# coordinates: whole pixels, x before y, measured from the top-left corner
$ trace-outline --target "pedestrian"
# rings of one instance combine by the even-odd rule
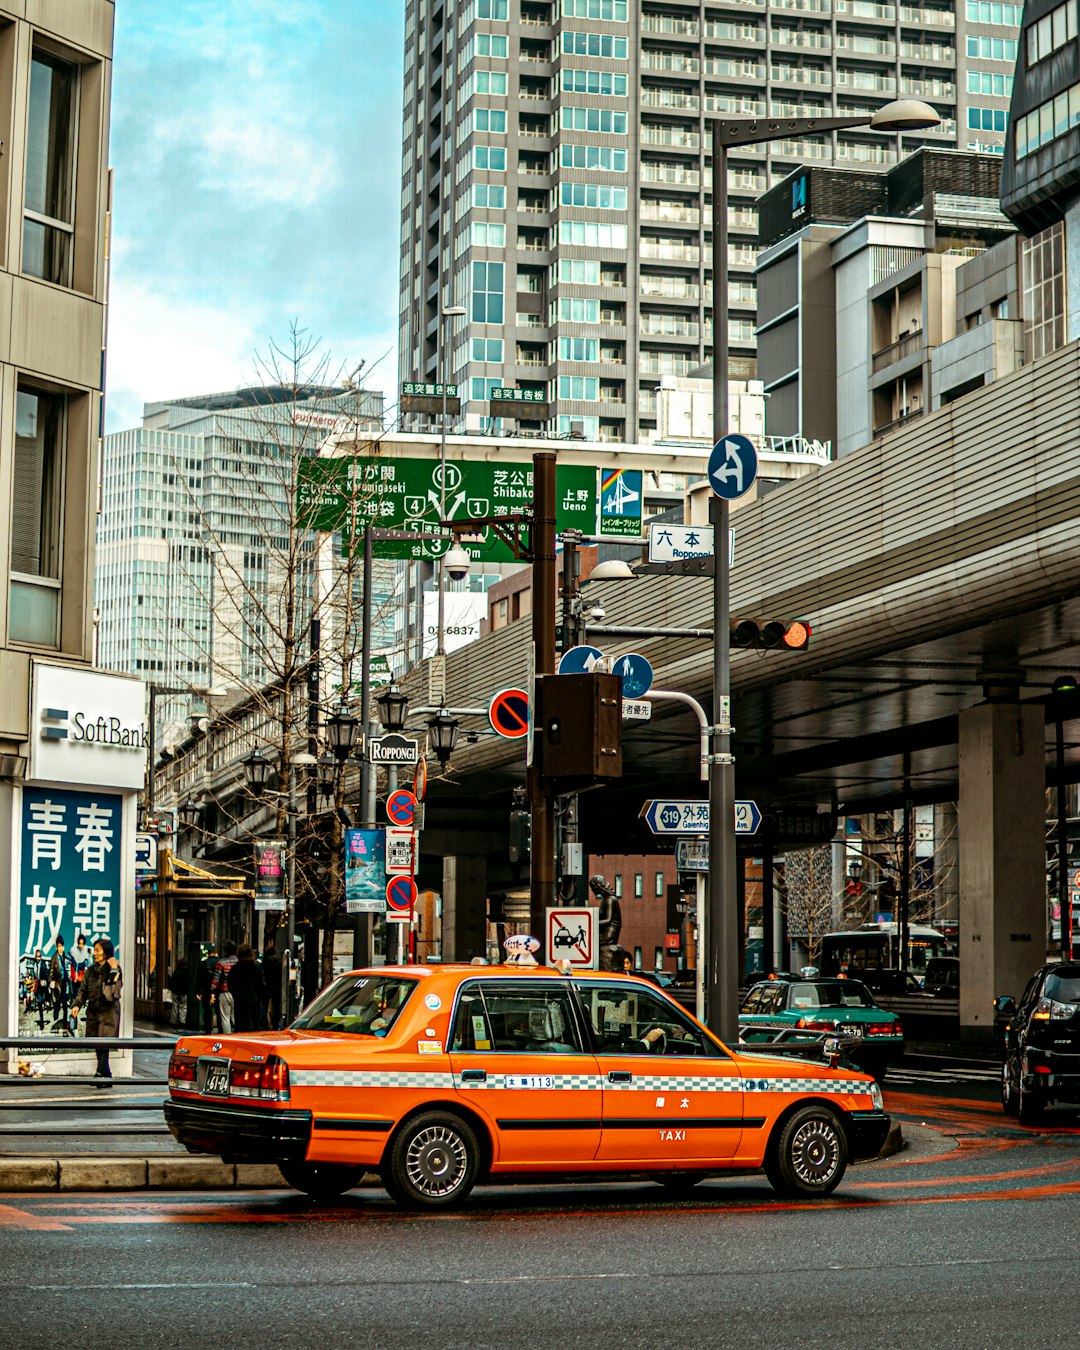
[[[213,1004],[211,988],[215,969],[219,960],[217,944],[210,942],[207,954],[200,963],[198,990],[198,996],[201,1009],[203,1030],[207,1035],[215,1031],[216,1017],[216,1009]]]
[[[50,962],[43,958],[42,949],[35,949],[33,966],[34,984],[34,998],[37,1011],[39,1030],[44,1031],[45,1027],[44,1014],[49,1002],[49,982]]]
[[[86,1024],[85,1033],[87,1037],[115,1037],[119,1034],[122,973],[115,956],[113,943],[105,937],[93,942],[93,963],[79,986],[72,1004],[72,1012],[75,1017],[82,1006],[86,1007]],[[97,1076],[104,1081],[97,1086],[111,1086],[112,1077],[109,1062],[109,1048],[96,1048]]]
[[[255,957],[254,949],[249,944],[242,944],[238,949],[235,963],[228,972],[228,991],[233,1001],[233,1029],[237,1032],[266,1031],[266,997],[263,972]]]
[[[229,990],[229,978],[232,967],[236,964],[237,944],[230,940],[223,943],[223,955],[214,968],[213,978],[211,984],[211,1004],[217,1007],[221,1031],[226,1034],[232,1034],[234,1006],[233,998]]]
[[[71,956],[67,954],[63,937],[58,934],[55,944],[55,952],[50,962],[49,973],[49,983],[53,1007],[53,1028],[60,1026],[65,1033],[69,1030],[68,1017],[68,1006],[75,988],[74,969]]]
[[[168,987],[172,996],[171,1024],[181,1028],[186,1026],[189,989],[189,964],[186,956],[181,956],[169,977]]]
[[[268,1007],[268,1024],[271,1030],[279,1029],[281,1021],[281,1004],[282,962],[277,953],[274,939],[270,938],[266,941],[262,959],[262,971],[265,997]]]

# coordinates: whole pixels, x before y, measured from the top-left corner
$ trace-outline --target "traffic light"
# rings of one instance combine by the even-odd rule
[[[529,862],[531,855],[531,815],[528,810],[516,809],[510,812],[509,829],[509,861],[513,864],[521,864]]]
[[[537,678],[534,710],[535,738],[535,766],[541,778],[565,791],[622,776],[621,723],[622,700],[620,679],[611,673],[544,675]]]
[[[730,618],[730,647],[738,649],[795,650],[802,651],[808,649],[812,630],[808,621],[797,619],[776,619],[738,616]]]

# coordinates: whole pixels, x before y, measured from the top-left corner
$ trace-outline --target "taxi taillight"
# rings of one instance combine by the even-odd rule
[[[181,1055],[174,1051],[170,1058],[168,1069],[168,1088],[189,1091],[196,1091],[196,1061],[187,1056]]]
[[[809,1017],[804,1017],[799,1019],[797,1024],[799,1028],[809,1030],[830,1032],[836,1029],[831,1021],[824,1021]]]
[[[234,1062],[230,1067],[229,1096],[264,1101],[288,1101],[290,1097],[290,1088],[288,1066],[279,1056],[271,1055],[264,1064],[245,1064]]]

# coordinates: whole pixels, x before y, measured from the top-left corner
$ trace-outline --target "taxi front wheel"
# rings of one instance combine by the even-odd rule
[[[847,1142],[842,1126],[833,1114],[824,1108],[808,1105],[794,1112],[783,1124],[771,1143],[764,1164],[765,1175],[775,1190],[782,1195],[796,1197],[822,1197],[831,1193],[843,1178],[847,1163]]]
[[[456,1115],[440,1112],[426,1112],[407,1122],[394,1137],[382,1172],[384,1185],[393,1199],[407,1208],[447,1208],[464,1201],[477,1180],[480,1158],[480,1149],[473,1131],[467,1123]]]

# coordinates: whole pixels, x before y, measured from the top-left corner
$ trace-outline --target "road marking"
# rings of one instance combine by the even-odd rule
[[[70,1226],[57,1220],[40,1217],[27,1210],[0,1204],[0,1227],[8,1227],[38,1231],[71,1231]]]

